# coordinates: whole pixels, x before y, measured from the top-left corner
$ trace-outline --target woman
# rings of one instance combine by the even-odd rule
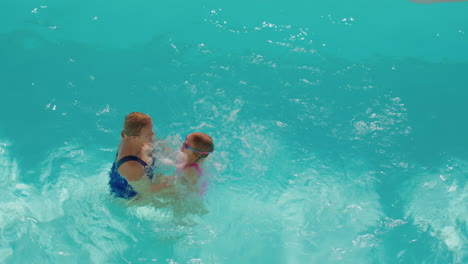
[[[109,183],[111,192],[114,196],[126,199],[134,198],[138,195],[142,195],[153,192],[158,192],[169,187],[171,183],[164,181],[158,184],[152,184],[153,174],[153,169],[154,161],[152,157],[152,141],[154,136],[152,119],[149,115],[137,112],[133,112],[126,116],[116,159],[109,174],[110,178]]]

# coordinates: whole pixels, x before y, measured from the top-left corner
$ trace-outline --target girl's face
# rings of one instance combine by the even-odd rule
[[[198,162],[202,160],[207,157],[212,152],[202,151],[198,150],[194,148],[194,143],[192,139],[189,134],[182,144],[181,148],[181,152],[186,156],[187,162],[186,164],[190,164]]]
[[[183,156],[186,164],[190,164],[193,163],[199,158],[197,153],[187,148],[187,143],[190,144],[188,139],[186,139],[186,140],[183,144],[182,142],[181,151],[183,153],[182,157]]]

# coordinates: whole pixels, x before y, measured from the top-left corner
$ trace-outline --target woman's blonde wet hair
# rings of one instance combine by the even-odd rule
[[[124,127],[122,133],[126,135],[127,136],[139,136],[143,127],[152,126],[152,120],[150,116],[146,114],[138,112],[132,112],[126,116],[123,127]]]

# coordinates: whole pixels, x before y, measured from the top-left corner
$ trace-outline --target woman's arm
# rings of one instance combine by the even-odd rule
[[[155,184],[152,184],[150,187],[151,192],[160,192],[160,191],[172,188],[175,186],[175,177],[170,176],[166,177],[160,176],[156,178],[159,183]]]

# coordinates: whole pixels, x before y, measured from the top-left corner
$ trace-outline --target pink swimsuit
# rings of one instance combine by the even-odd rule
[[[199,175],[202,176],[203,174],[202,170],[201,169],[198,164],[194,163],[191,164],[186,167],[195,167]]]
[[[205,195],[207,188],[207,181],[203,181],[200,186],[200,195]],[[203,176],[203,173],[199,165],[195,163],[193,163],[186,166],[187,167],[194,167],[200,176]]]

